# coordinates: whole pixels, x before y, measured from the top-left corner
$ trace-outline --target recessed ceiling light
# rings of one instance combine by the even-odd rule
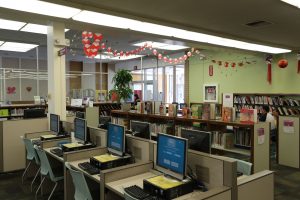
[[[153,49],[154,48],[158,49],[171,50],[177,50],[186,49],[190,47],[179,45],[173,45],[164,43],[156,42],[148,41],[144,41],[146,42],[141,42],[133,44],[135,46],[142,46],[146,43],[148,44],[146,45],[151,45]]]
[[[62,18],[70,18],[80,12],[80,9],[70,7],[52,3],[47,2],[43,1],[33,0],[1,0],[0,8],[1,7],[15,10],[33,13],[50,16]]]
[[[7,51],[24,52],[26,52],[38,46],[39,45],[31,44],[22,43],[10,42],[5,42],[0,46],[0,50]]]
[[[45,25],[41,25],[28,23],[28,24],[25,25],[20,31],[35,33],[42,34],[47,34],[47,26]],[[66,32],[70,29],[65,29],[65,33]]]
[[[0,20],[0,29],[16,30],[18,30],[23,27],[26,23],[22,22],[9,20],[1,19]]]
[[[175,28],[162,25],[139,21],[121,17],[88,11],[85,10],[71,18],[75,19],[73,20],[89,23],[112,27],[116,28],[129,29],[136,31],[165,36],[178,38],[181,39],[198,42],[235,48],[254,51],[269,53],[277,54],[278,53],[284,53],[291,52],[291,50],[287,49],[273,47],[235,40],[196,32],[189,31],[182,29]]]
[[[298,0],[280,0],[286,3],[296,7],[299,8],[300,8],[300,1]]]

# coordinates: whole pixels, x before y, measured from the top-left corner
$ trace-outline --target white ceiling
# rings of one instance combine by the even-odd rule
[[[183,0],[185,1],[163,0],[142,1],[140,0],[116,0],[112,1],[104,0],[46,0],[50,2],[58,3],[84,9],[98,11],[105,13],[137,19],[190,30],[217,35],[240,40],[296,50],[300,50],[300,10],[284,3],[279,0],[229,0],[225,1],[215,0]],[[22,21],[46,25],[49,21],[54,20],[64,22],[68,28],[73,29],[66,33],[66,37],[72,40],[75,35],[80,35],[80,31],[87,30],[103,33],[105,38],[111,46],[120,49],[131,49],[130,44],[137,41],[146,40],[150,40],[190,46],[201,48],[208,48],[212,46],[210,45],[177,40],[170,38],[105,27],[75,22],[76,21],[55,18],[0,8],[0,18]],[[42,47],[46,47],[46,35],[28,33],[4,30],[0,30],[0,40],[34,43],[38,44]],[[244,25],[257,20],[264,20],[272,23],[271,25],[255,28]],[[82,47],[78,38],[76,43],[74,40],[71,44],[78,54]],[[31,51],[29,56],[34,56],[36,51]],[[7,54],[7,52],[0,52],[0,54]]]

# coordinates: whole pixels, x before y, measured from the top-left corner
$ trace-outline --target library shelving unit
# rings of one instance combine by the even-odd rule
[[[121,109],[121,104],[119,103],[101,102],[94,102],[93,105],[94,107],[98,107],[99,109],[99,115],[104,116],[110,116],[111,109],[112,110],[116,110]],[[67,105],[67,111],[72,111],[74,112],[78,111],[85,112],[85,111],[87,107],[85,106],[77,107],[79,106],[73,106]]]
[[[287,166],[296,168],[300,168],[300,131],[299,127],[300,123],[300,117],[299,115],[297,116],[280,116],[279,118],[278,129],[278,162],[279,164]]]
[[[136,120],[148,122],[152,124],[151,132],[156,131],[153,133],[162,132],[179,136],[181,135],[180,131],[182,127],[189,128],[197,125],[196,129],[212,132],[213,139],[212,140],[212,154],[226,155],[227,156],[250,161],[253,165],[253,173],[260,171],[270,169],[269,150],[269,135],[270,127],[269,123],[263,123],[247,124],[236,122],[225,122],[218,120],[204,120],[178,116],[176,117],[171,117],[167,115],[144,114],[133,112],[125,112],[112,110],[112,116],[113,122],[129,127],[129,120]],[[221,143],[222,142],[227,141],[221,136],[229,133],[233,135],[231,141],[232,145],[229,147]],[[163,126],[168,127],[165,129],[160,127]]]
[[[277,110],[280,116],[299,115],[300,113],[300,95],[298,94],[289,94],[261,93],[234,93],[233,95],[233,99],[234,107],[236,108],[237,114],[238,114],[241,108],[251,108],[258,109],[258,113],[260,113],[262,106],[267,105],[270,107],[270,111]]]
[[[26,109],[35,108],[40,108],[47,109],[47,105],[43,105],[29,104],[11,104],[13,105],[8,105],[0,106],[0,119],[10,119],[23,118],[24,114],[24,110]]]

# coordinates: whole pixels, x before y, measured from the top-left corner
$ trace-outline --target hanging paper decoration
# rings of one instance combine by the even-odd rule
[[[222,65],[222,61],[218,61],[218,65],[221,66]]]
[[[286,68],[288,65],[288,61],[286,59],[282,59],[278,61],[278,66],[281,68]]]
[[[230,65],[229,64],[228,62],[225,62],[225,66],[226,68]],[[220,65],[220,64],[219,63],[219,65]]]
[[[191,57],[192,53],[189,51],[188,53],[187,51],[187,56],[190,57]]]
[[[107,50],[108,53],[112,52],[112,48],[110,47],[108,47]]]
[[[158,59],[161,60],[162,58],[162,54],[159,53],[158,55]]]
[[[90,44],[90,40],[87,38],[83,38],[82,40],[82,44],[86,45],[84,44]]]
[[[298,66],[297,71],[298,75],[300,72],[300,51],[297,55]]]
[[[95,42],[99,42],[102,41],[103,37],[104,36],[100,33],[94,33],[94,40]]]
[[[187,57],[189,56],[185,55],[183,57],[184,60],[187,60]]]
[[[209,76],[213,76],[213,65],[209,65]]]
[[[87,38],[92,38],[93,37],[93,33],[92,32],[88,32],[87,36],[89,37]]]
[[[154,56],[155,55],[157,55],[157,50],[155,48],[153,51]]]
[[[231,67],[234,68],[236,65],[236,63],[231,63]]]
[[[242,67],[244,65],[243,62],[239,62],[238,65],[240,67]]]
[[[267,65],[268,69],[267,74],[267,80],[269,83],[270,85],[272,81],[272,70],[271,72],[272,64],[272,55],[268,55],[266,58]]]
[[[87,38],[88,36],[88,32],[87,31],[83,31],[82,34],[82,38]]]

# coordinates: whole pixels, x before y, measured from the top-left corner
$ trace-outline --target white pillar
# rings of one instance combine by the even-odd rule
[[[63,23],[51,22],[48,26],[47,42],[48,70],[48,112],[58,114],[62,120],[66,120],[66,82],[65,73],[66,69],[65,64],[65,55],[61,56],[58,56],[58,51],[64,47],[62,46],[54,45],[59,42],[64,44],[65,40],[65,33],[64,29],[65,27]]]

